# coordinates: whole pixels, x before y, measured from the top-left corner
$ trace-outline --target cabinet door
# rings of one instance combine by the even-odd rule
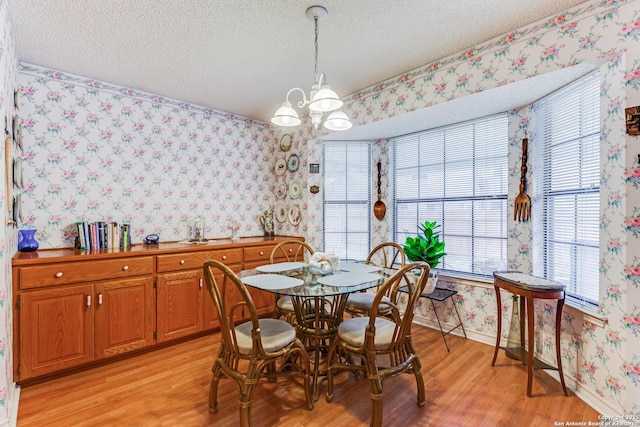
[[[93,285],[62,287],[30,292],[23,292],[20,297],[20,332],[20,379],[23,380],[90,362],[94,359],[94,328]]]
[[[191,270],[187,271],[158,275],[157,300],[157,328],[158,332],[157,341],[162,342],[172,339],[189,335],[202,330],[203,324],[203,305],[202,301],[203,295],[202,289],[204,285],[202,278],[202,270]]]
[[[153,344],[153,333],[155,313],[154,307],[153,281],[151,275],[137,278],[104,282],[95,285],[96,297],[95,305],[96,315],[96,359],[124,353]]]
[[[204,312],[204,329],[210,329],[219,327],[218,313],[213,302],[213,299],[209,293],[205,283],[203,281],[203,294],[204,302],[203,300]],[[234,265],[230,265],[229,268],[238,274],[242,269],[241,264]],[[239,294],[234,290],[232,293],[234,302],[239,301]],[[224,275],[220,274],[215,276],[217,280],[222,280],[223,276]],[[242,320],[243,317],[239,317],[235,320]]]

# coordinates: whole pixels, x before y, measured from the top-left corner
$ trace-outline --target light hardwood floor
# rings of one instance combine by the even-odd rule
[[[219,343],[219,334],[214,334],[82,372],[22,388],[18,416],[18,426],[237,426],[239,419],[237,405],[239,393],[231,380],[221,381],[218,414],[209,414],[207,404],[211,365]],[[526,369],[501,351],[495,367],[490,367],[494,347],[452,335],[447,336],[452,350],[448,354],[439,331],[414,325],[415,344],[422,359],[427,401],[423,407],[417,407],[414,376],[406,375],[390,379],[384,386],[384,426],[554,426],[556,422],[579,421],[597,421],[598,413],[570,392],[569,398],[563,395],[560,384],[542,371],[535,371],[533,397],[526,398]],[[365,380],[358,381],[348,372],[337,377],[333,402],[327,403],[324,398],[326,385],[321,386],[321,397],[312,411],[306,409],[301,389],[289,379],[276,383],[261,381],[254,394],[253,417],[254,426],[368,426],[370,408],[368,384]]]

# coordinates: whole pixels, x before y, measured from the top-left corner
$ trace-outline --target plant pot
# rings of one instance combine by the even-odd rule
[[[436,270],[430,270],[429,277],[427,283],[423,292],[423,294],[429,294],[433,292],[437,285],[438,278],[440,273]]]
[[[429,277],[422,293],[423,295],[427,295],[432,293],[436,287],[438,279],[439,274],[437,270],[430,270]],[[414,279],[416,284],[417,284],[420,277],[420,274],[415,274],[414,272]]]

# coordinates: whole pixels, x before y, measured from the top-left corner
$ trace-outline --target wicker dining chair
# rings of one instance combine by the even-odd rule
[[[278,259],[284,258],[288,262],[301,262],[308,261],[309,257],[314,254],[313,248],[305,242],[299,240],[289,239],[281,242],[274,246],[270,256],[270,263],[274,263]],[[277,294],[274,309],[274,318],[284,317],[291,324],[295,324],[295,313],[292,301],[290,296],[284,296]]]
[[[411,332],[414,308],[427,282],[429,273],[429,265],[423,261],[404,265],[380,287],[375,297],[368,317],[357,317],[345,320],[339,326],[337,335],[329,349],[327,359],[329,365],[327,375],[328,391],[325,399],[329,402],[333,399],[334,376],[343,369],[355,372],[357,378],[365,377],[369,382],[371,402],[371,427],[378,427],[382,425],[383,417],[383,384],[386,379],[405,373],[414,374],[417,385],[417,405],[423,407],[425,400],[424,381],[421,372],[421,362],[412,342]],[[389,291],[396,290],[403,286],[403,292],[407,293],[406,306],[402,313],[396,304],[392,302],[383,303],[383,298]],[[382,304],[389,305],[394,314],[390,317],[381,317],[379,309]],[[422,271],[417,280],[410,279],[416,269]]]
[[[376,246],[369,254],[366,260],[366,264],[373,265],[389,269],[397,269],[405,265],[406,259],[403,248],[399,244],[392,242],[385,242]],[[364,291],[353,293],[349,296],[344,310],[352,316],[368,316],[375,296],[375,294]],[[383,302],[389,301],[396,302],[396,295],[388,294],[383,298]],[[381,310],[388,314],[390,310],[389,306],[381,306]]]
[[[220,261],[209,260],[204,263],[204,274],[208,290],[215,305],[220,323],[221,339],[219,351],[213,364],[209,395],[209,412],[216,413],[218,405],[218,387],[220,379],[229,378],[236,382],[240,392],[240,426],[251,426],[251,407],[254,391],[259,380],[264,377],[274,379],[281,376],[301,378],[305,398],[309,409],[313,408],[310,390],[310,361],[305,348],[297,337],[294,327],[283,320],[268,318],[259,319],[251,297],[245,286],[235,273]],[[249,320],[236,326],[234,321],[242,311],[249,313]],[[275,363],[281,360],[281,365],[278,370]]]

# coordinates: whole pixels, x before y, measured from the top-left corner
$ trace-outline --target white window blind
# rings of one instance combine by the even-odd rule
[[[324,251],[336,254],[342,259],[365,260],[370,250],[370,229],[371,207],[370,198],[371,166],[370,142],[354,141],[326,141],[324,145],[324,154],[323,231]]]
[[[543,167],[541,193],[543,204],[542,244],[543,248],[543,276],[567,285],[567,294],[589,303],[598,304],[599,232],[599,190],[600,158],[599,153],[600,119],[599,74],[594,73],[546,97],[534,104],[536,131],[536,144],[542,145],[542,163]]]
[[[438,222],[447,255],[442,258],[438,268],[460,272],[487,275],[497,270],[505,270],[507,265],[507,190],[508,168],[508,120],[505,113],[472,121],[402,136],[391,140],[394,161],[392,183],[394,190],[394,241],[404,245],[407,236],[414,236],[419,232],[418,224],[427,220]]]

